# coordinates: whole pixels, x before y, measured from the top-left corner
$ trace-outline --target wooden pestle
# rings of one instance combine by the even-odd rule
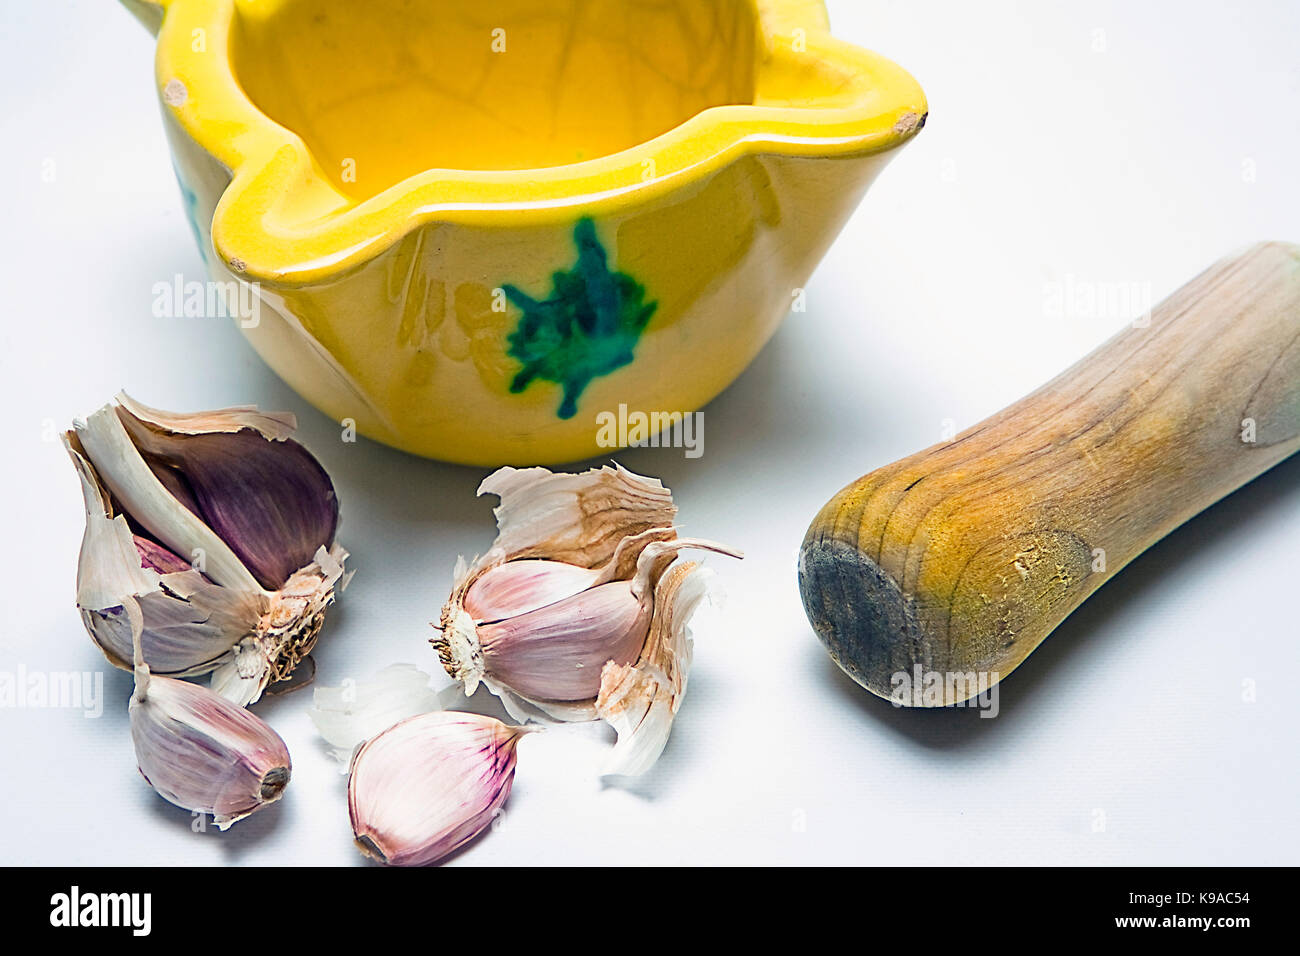
[[[1217,263],[1152,310],[1149,324],[1128,328],[1035,392],[949,441],[872,472],[843,489],[824,506],[807,531],[800,555],[800,586],[808,619],[837,664],[870,692],[890,698],[899,673],[987,675],[989,685],[1010,673],[1086,598],[1143,551],[1183,523],[1300,449],[1300,246],[1273,241]],[[945,705],[974,696],[976,684],[945,681]]]

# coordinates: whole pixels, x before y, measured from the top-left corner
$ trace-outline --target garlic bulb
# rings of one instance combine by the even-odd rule
[[[138,766],[143,777],[164,799],[187,810],[211,814],[221,830],[280,798],[291,774],[290,756],[282,739],[254,714],[203,687],[186,681],[151,675],[146,664],[136,667],[136,686],[130,702],[130,727]],[[128,599],[126,615],[140,622],[141,611]]]
[[[499,495],[498,536],[490,551],[471,565],[459,562],[452,594],[442,610],[437,636],[431,641],[445,669],[472,695],[481,683],[500,697],[514,719],[607,720],[620,737],[603,772],[631,776],[646,771],[661,753],[685,691],[692,649],[686,624],[705,592],[705,570],[676,556],[685,548],[698,548],[740,557],[740,553],[712,542],[678,537],[673,524],[676,510],[669,492],[661,483],[614,466],[576,474],[555,474],[543,468],[499,470],[483,482],[478,493]]]
[[[362,852],[388,864],[406,866],[431,865],[459,848],[490,826],[510,794],[516,763],[516,745],[525,728],[511,727],[491,717],[451,711],[439,711],[407,718],[364,743],[353,757],[348,788],[349,811],[355,839]]]
[[[190,414],[175,414],[147,408],[123,394],[63,435],[81,481],[87,521],[78,566],[77,602],[89,634],[113,665],[131,668],[133,635],[124,607],[134,599],[143,615],[143,657],[153,674],[178,677],[212,673],[212,689],[238,704],[254,702],[270,682],[286,679],[316,643],[326,608],[348,581],[342,567],[347,553],[334,541],[339,509],[332,483],[317,461],[290,437],[296,424],[290,414],[264,414],[249,406]]]

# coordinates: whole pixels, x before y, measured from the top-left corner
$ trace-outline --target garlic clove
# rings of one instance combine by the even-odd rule
[[[193,491],[184,475],[176,469],[145,456],[145,461],[154,475],[173,497],[190,512],[199,517],[203,517],[202,512]]]
[[[489,569],[477,578],[465,594],[463,608],[476,622],[490,623],[527,613],[570,597],[595,585],[600,575],[600,571],[556,561],[537,559],[524,559],[505,563]]]
[[[136,690],[130,702],[130,727],[141,776],[166,800],[191,812],[210,813],[221,830],[280,798],[292,772],[290,758],[284,742],[267,724],[245,709],[194,683],[151,675],[143,665],[137,671]]]
[[[127,432],[112,405],[106,405],[82,421],[74,422],[74,432],[96,474],[115,501],[158,541],[176,554],[204,554],[204,573],[216,583],[229,588],[257,592],[263,589],[227,544],[198,516],[177,501],[149,467]]]
[[[486,674],[525,697],[540,700],[575,701],[593,700],[599,692],[602,668],[609,661],[627,665],[637,659],[648,633],[651,615],[648,601],[644,603],[633,594],[631,582],[619,581],[592,588],[546,607],[477,629]]]
[[[339,519],[338,502],[330,479],[316,459],[299,444],[288,438],[269,438],[252,428],[196,434],[171,431],[156,420],[139,417],[123,406],[116,410],[132,440],[157,474],[171,470],[192,493],[193,510],[230,547],[263,588],[277,590],[296,571],[310,563],[318,548],[332,543]]]
[[[177,590],[158,590],[134,596],[142,611],[145,630],[143,640],[145,657],[158,674],[168,676],[194,676],[210,672],[221,664],[231,652],[233,633],[242,633],[257,626],[258,609],[238,602],[231,604],[226,593],[203,579],[196,571],[168,577],[168,586]],[[97,610],[82,609],[82,618],[95,642],[114,666],[130,670],[132,660],[130,627],[121,605]]]
[[[348,789],[349,811],[356,842],[363,853],[388,864],[403,866],[429,865],[442,859],[488,828],[509,797],[516,764],[516,745],[525,728],[511,727],[492,717],[442,710],[405,719],[361,745],[352,761]]]

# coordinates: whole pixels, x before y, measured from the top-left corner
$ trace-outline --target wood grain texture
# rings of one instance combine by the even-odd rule
[[[1267,242],[1216,264],[1153,309],[1148,326],[1128,328],[1032,394],[949,441],[867,474],[830,499],[812,523],[800,553],[800,585],[808,617],[836,663],[868,690],[889,698],[895,673],[988,674],[992,682],[1010,673],[1086,598],[1143,551],[1184,522],[1300,449],[1300,246]],[[952,704],[973,695],[950,687],[943,702]]]

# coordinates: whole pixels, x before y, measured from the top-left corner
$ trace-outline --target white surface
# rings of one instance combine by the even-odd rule
[[[809,285],[807,314],[793,316],[745,376],[707,410],[703,458],[652,449],[620,456],[631,469],[661,476],[675,492],[688,530],[744,547],[744,565],[711,561],[730,597],[724,613],[699,630],[690,692],[662,764],[632,787],[601,787],[588,771],[604,744],[599,727],[565,729],[525,739],[506,822],[456,863],[1298,863],[1296,555],[1300,531],[1300,460],[1292,460],[1176,533],[1089,601],[1001,689],[1001,714],[896,711],[841,677],[813,639],[796,592],[795,553],[809,518],[828,496],[857,475],[938,440],[946,418],[962,429],[1026,392],[1110,335],[1123,318],[1045,315],[1045,290],[1052,281],[1147,282],[1158,299],[1219,256],[1257,238],[1300,239],[1299,5],[1288,3],[831,2],[837,34],[893,57],[917,76],[931,98],[931,124],[882,176]],[[188,816],[159,800],[135,773],[126,722],[127,675],[105,668],[73,610],[74,566],[83,523],[77,484],[54,432],[125,386],[147,403],[186,410],[246,401],[299,414],[302,438],[335,477],[345,514],[341,535],[358,575],[329,620],[317,655],[322,683],[364,676],[393,661],[438,667],[426,640],[456,557],[491,541],[490,502],[472,497],[483,471],[414,459],[367,442],[341,444],[337,428],[280,384],[225,321],[152,318],[152,284],[202,270],[184,219],[153,98],[150,38],[115,3],[6,1],[0,14],[0,266],[6,291],[2,383],[9,449],[1,479],[8,535],[0,671],[105,670],[106,713],[94,720],[68,710],[0,709],[0,803],[9,821],[0,849],[2,863],[358,863],[348,826],[343,783],[311,729],[306,693],[257,706],[289,743],[296,767],[284,802],[225,833],[191,834]],[[1245,680],[1256,681],[1257,702],[1242,701]]]

